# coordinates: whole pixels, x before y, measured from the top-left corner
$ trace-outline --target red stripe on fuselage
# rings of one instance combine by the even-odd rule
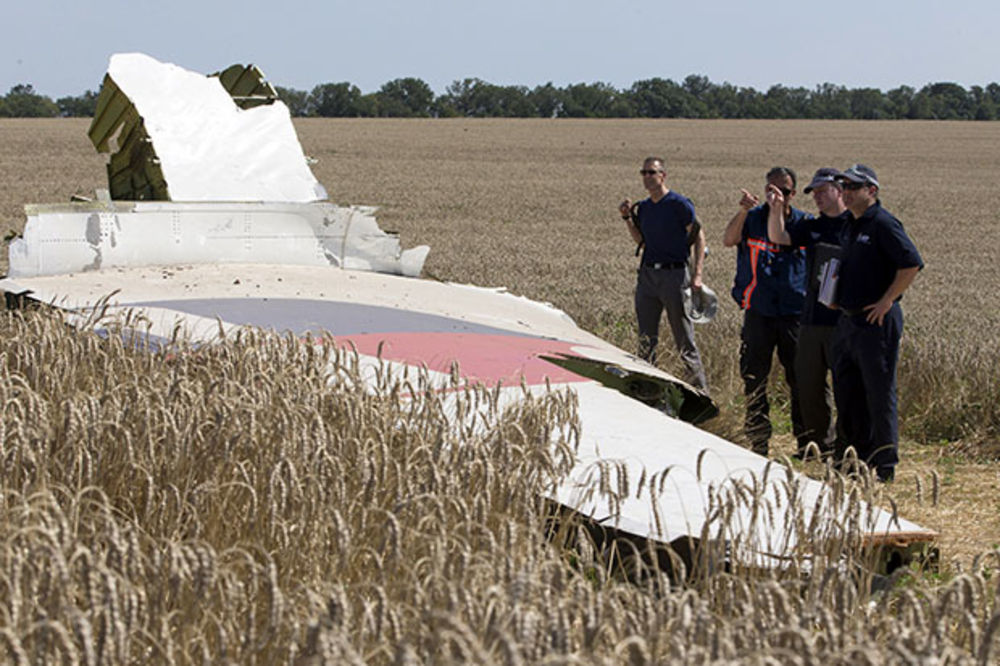
[[[543,359],[541,355],[578,356],[570,342],[541,338],[491,334],[416,332],[354,334],[335,338],[338,343],[345,347],[352,343],[360,354],[371,356],[381,355],[384,360],[403,363],[444,373],[451,372],[452,362],[457,362],[460,375],[471,381],[489,386],[519,384],[522,380],[528,385],[541,385],[548,379],[552,384],[575,383],[589,380]]]

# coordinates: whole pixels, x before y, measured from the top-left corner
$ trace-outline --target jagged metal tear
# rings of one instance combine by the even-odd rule
[[[363,206],[338,206],[327,202],[289,203],[86,202],[80,203],[26,206],[27,220],[22,238],[11,241],[9,251],[9,276],[14,278],[77,273],[119,267],[237,263],[332,266],[341,268],[418,276],[429,251],[426,245],[403,251],[397,236],[380,230],[373,215],[375,208]]]
[[[209,77],[136,53],[112,55],[88,134],[99,152],[110,153],[108,168],[109,188],[114,200],[251,201],[307,202],[327,199],[327,192],[310,171],[286,106],[274,97],[274,90],[255,66],[235,66]]]

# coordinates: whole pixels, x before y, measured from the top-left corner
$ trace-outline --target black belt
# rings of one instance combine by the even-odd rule
[[[686,267],[686,262],[680,261],[674,262],[645,262],[642,264],[644,268],[650,268],[655,270],[666,269],[680,269]]]

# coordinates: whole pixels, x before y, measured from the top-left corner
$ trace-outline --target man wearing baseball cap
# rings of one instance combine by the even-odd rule
[[[855,448],[859,458],[875,470],[881,481],[892,481],[898,460],[898,421],[896,387],[896,372],[903,321],[900,299],[924,265],[921,256],[897,219],[882,207],[879,197],[880,185],[874,170],[863,164],[854,164],[837,177],[843,188],[843,200],[851,215],[841,234],[841,262],[834,301],[842,314],[835,332],[833,346],[834,391],[837,408],[847,445]]]
[[[811,181],[802,191],[811,194],[820,214],[817,218],[804,217],[786,224],[782,191],[769,185],[766,195],[769,203],[768,230],[769,239],[778,246],[805,247],[808,282],[795,354],[794,366],[804,433],[795,456],[803,459],[805,455],[804,442],[814,441],[823,455],[835,454],[837,430],[833,416],[833,395],[827,377],[832,365],[832,338],[840,314],[818,301],[819,283],[817,265],[818,246],[825,243],[831,253],[840,243],[840,234],[849,214],[843,202],[841,185],[836,178],[841,174],[836,168],[824,167],[816,171]]]

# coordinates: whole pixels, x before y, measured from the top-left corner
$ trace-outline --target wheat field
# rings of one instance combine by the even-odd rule
[[[405,407],[390,384],[362,393],[349,357],[330,359],[331,348],[253,333],[220,346],[165,355],[134,348],[120,339],[69,331],[45,312],[9,312],[0,323],[1,462],[0,647],[13,663],[832,663],[990,663],[999,658],[1000,482],[995,461],[1000,428],[995,362],[1000,323],[996,250],[988,242],[999,208],[993,180],[1000,160],[1000,126],[989,123],[775,121],[301,120],[296,128],[333,202],[377,204],[382,228],[400,231],[404,246],[430,243],[429,277],[506,288],[563,308],[582,326],[629,350],[635,342],[630,300],[636,258],[615,208],[619,199],[642,195],[637,170],[647,154],[665,158],[670,185],[695,201],[711,247],[705,279],[724,299],[717,321],[697,330],[714,396],[724,412],[709,428],[737,439],[741,417],[737,354],[739,311],[725,296],[734,271],[734,255],[720,246],[723,226],[736,209],[740,187],[760,191],[769,166],[790,165],[805,180],[816,167],[864,162],[878,170],[884,205],[902,220],[928,264],[904,299],[906,322],[899,381],[903,442],[897,483],[885,490],[866,482],[843,486],[845,503],[867,497],[942,533],[940,571],[900,571],[879,591],[872,588],[870,552],[847,547],[782,573],[735,571],[696,578],[682,587],[653,574],[637,585],[609,566],[570,520],[556,538],[546,538],[552,511],[538,497],[565,471],[566,457],[539,444],[551,430],[573,439],[572,397],[555,393],[504,414],[491,410],[489,392],[465,396],[481,408],[486,425],[479,437],[465,437],[429,393]],[[0,227],[20,231],[23,203],[61,201],[105,185],[103,161],[85,139],[85,120],[0,121]],[[338,369],[332,384],[317,369],[324,358]],[[778,422],[779,450],[790,450],[786,423]],[[676,359],[666,352],[660,363],[677,371]]]

